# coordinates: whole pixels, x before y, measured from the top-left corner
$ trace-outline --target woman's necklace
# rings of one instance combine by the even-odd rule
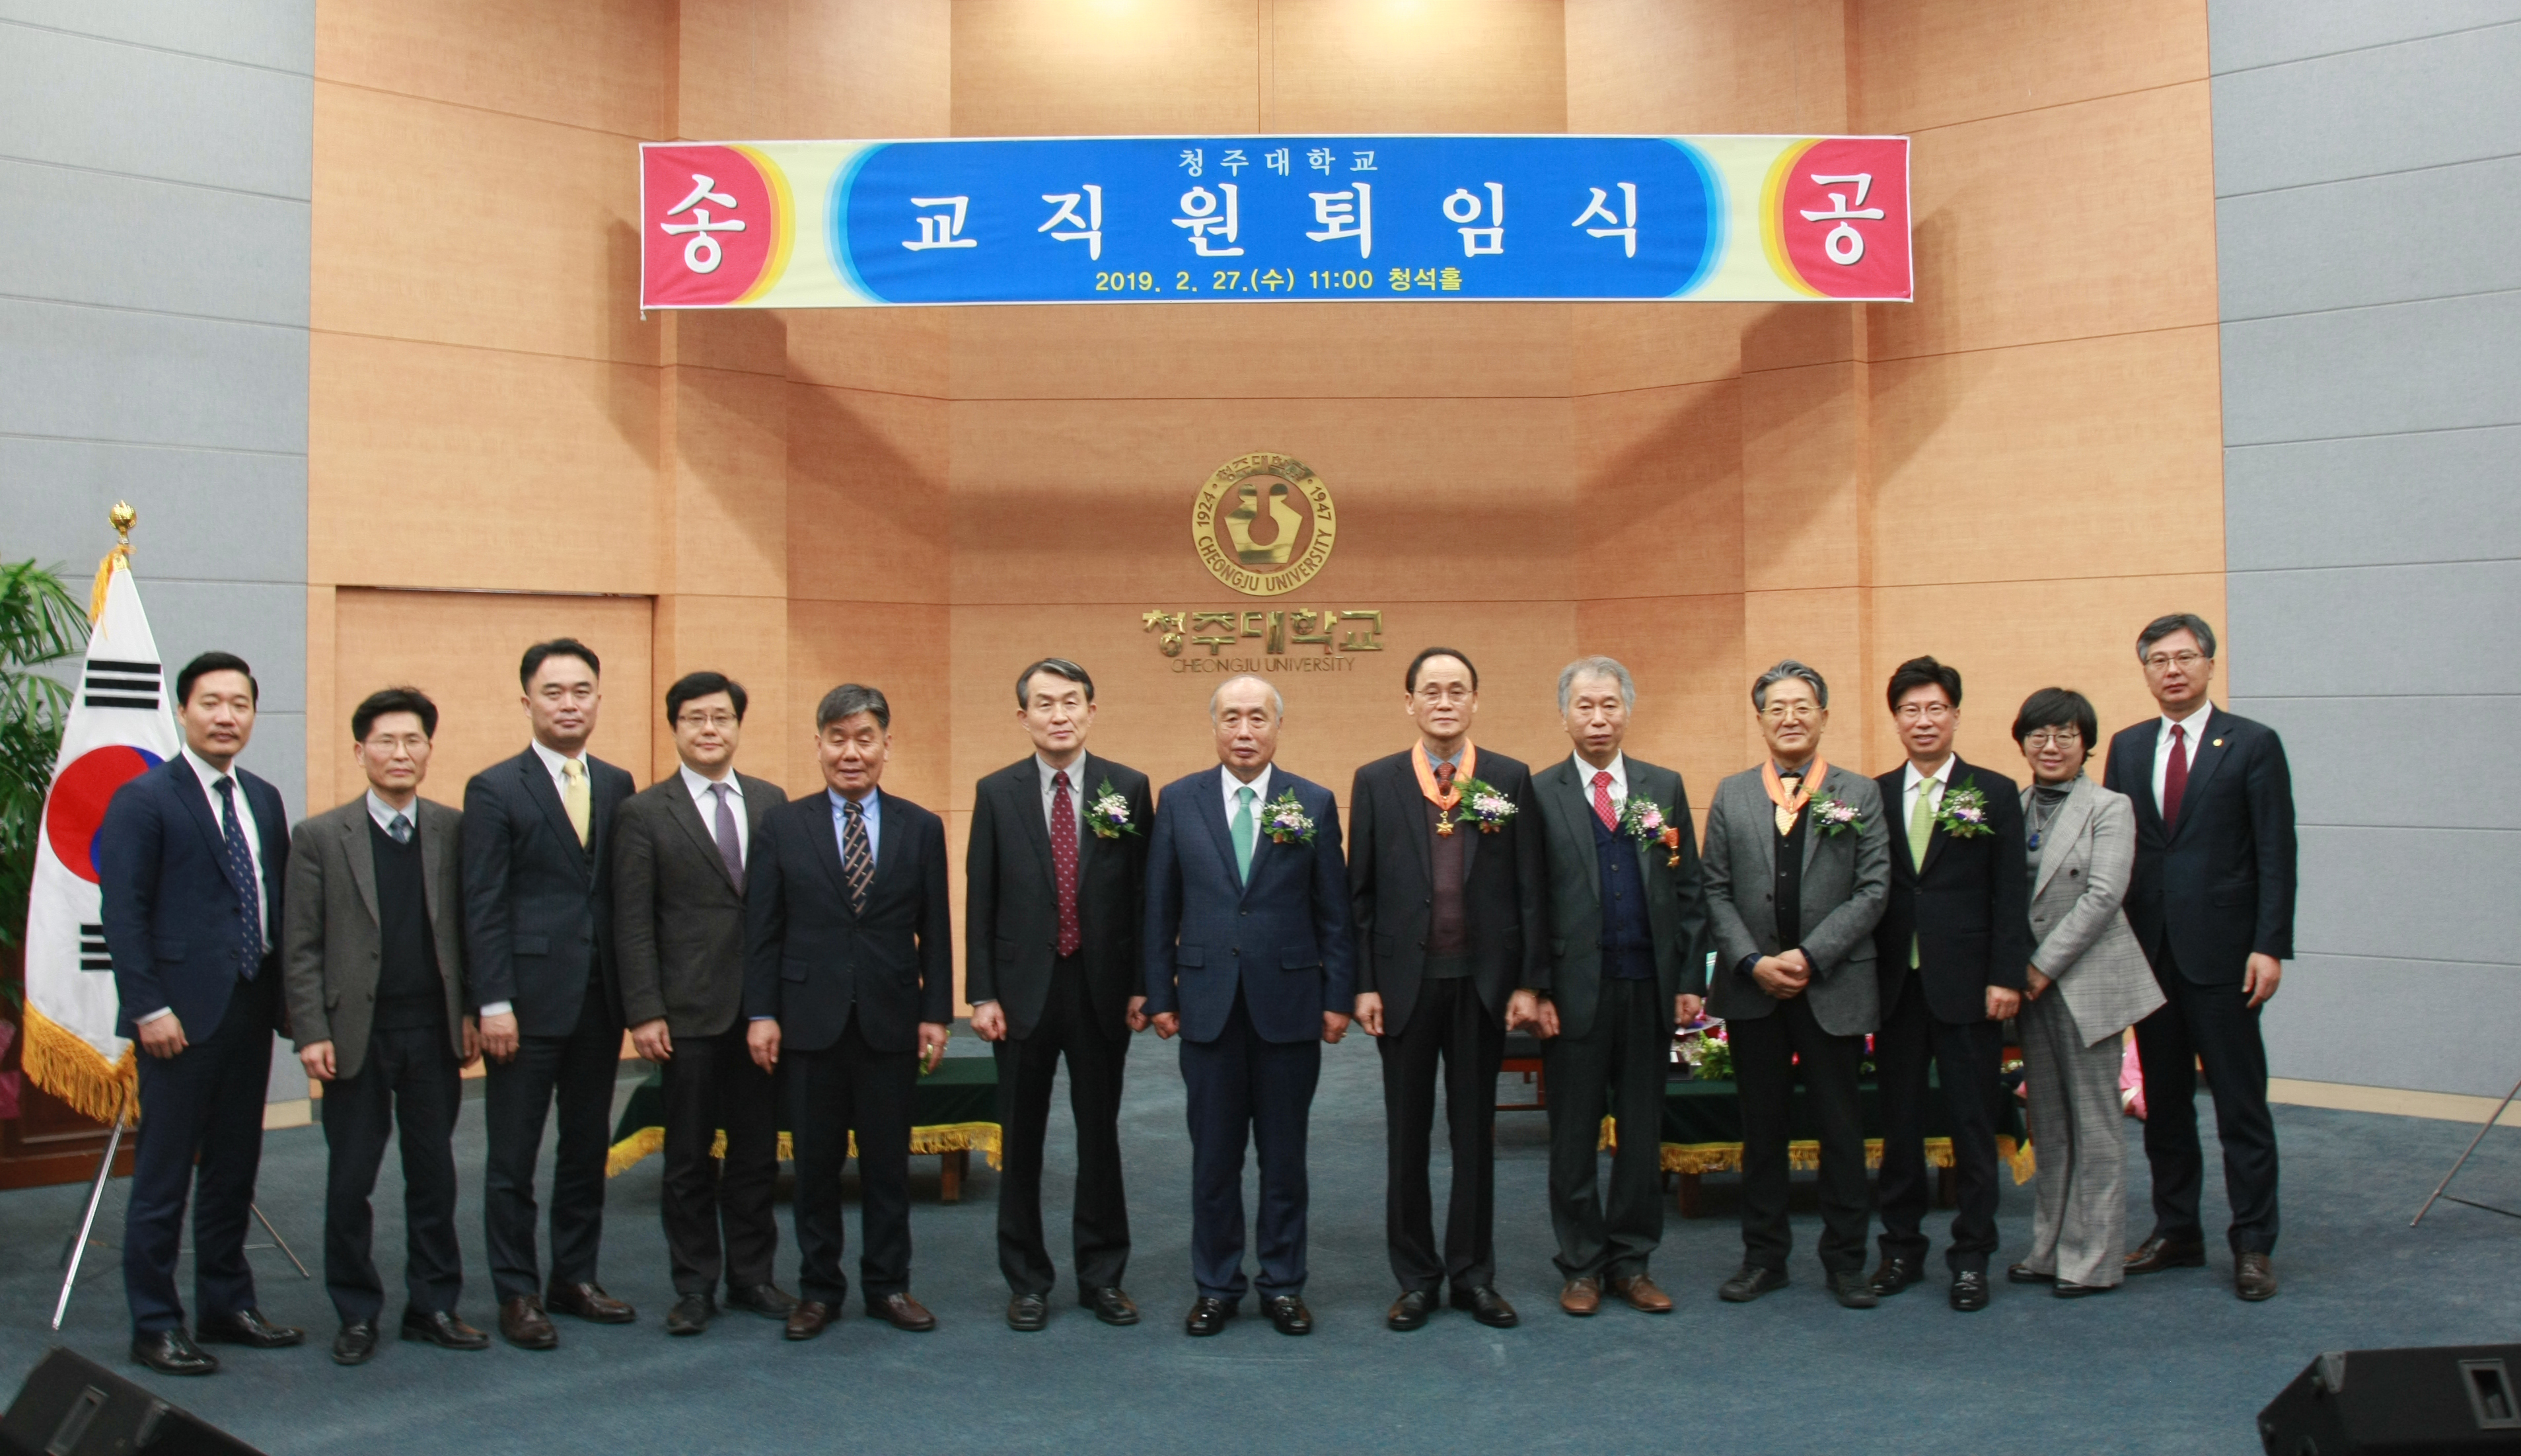
[[[2041,845],[2046,829],[2066,800],[2061,796],[2052,804],[2043,802],[2044,797],[2036,787],[2027,847],[2037,850]]]

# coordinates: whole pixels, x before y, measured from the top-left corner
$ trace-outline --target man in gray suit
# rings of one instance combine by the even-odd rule
[[[748,699],[743,686],[712,670],[680,677],[667,691],[665,707],[680,763],[675,772],[628,799],[618,812],[613,879],[617,964],[627,1029],[640,1056],[663,1067],[665,1163],[660,1205],[677,1298],[665,1321],[670,1336],[699,1336],[718,1312],[713,1291],[723,1273],[729,1303],[783,1322],[798,1302],[772,1280],[777,1239],[773,1209],[778,1125],[774,1076],[752,1061],[741,1012],[746,926],[745,874],[753,831],[787,796],[778,786],[733,769]],[[722,1160],[711,1153],[721,1129],[727,1138]]]
[[[1711,803],[1703,865],[1709,920],[1718,952],[1708,1010],[1727,1023],[1740,1100],[1745,1261],[1719,1293],[1727,1301],[1746,1302],[1786,1284],[1791,1239],[1787,1211],[1792,1083],[1798,1065],[1819,1123],[1822,1236],[1817,1249],[1835,1297],[1847,1308],[1870,1308],[1878,1302],[1862,1272],[1870,1206],[1857,1086],[1863,1036],[1877,1025],[1879,1002],[1873,933],[1888,899],[1891,849],[1876,784],[1818,757],[1827,718],[1827,687],[1818,671],[1789,659],[1762,673],[1751,691],[1769,760],[1721,782]]]
[[[384,1289],[372,1256],[372,1194],[388,1139],[399,1121],[406,1227],[406,1303],[401,1337],[463,1350],[485,1349],[489,1339],[454,1312],[463,1278],[453,1216],[457,1191],[451,1138],[461,1104],[460,1070],[480,1057],[477,1024],[466,1012],[458,810],[419,797],[438,714],[431,699],[411,688],[372,693],[352,713],[353,752],[371,786],[360,797],[298,824],[293,834],[283,938],[284,976],[295,1044],[308,1075],[324,1084],[322,1124],[328,1147],[325,1280],[343,1325],[331,1351],[337,1364],[364,1364],[377,1350]]]

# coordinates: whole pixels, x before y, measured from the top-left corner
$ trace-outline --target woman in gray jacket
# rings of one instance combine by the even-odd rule
[[[2104,1292],[2122,1283],[2126,1234],[2126,1153],[2118,1089],[2123,1030],[2165,1002],[2148,963],[2121,911],[2133,864],[2135,830],[2131,800],[2085,776],[2084,763],[2099,745],[2096,714],[2088,701],[2072,690],[2046,687],[2026,700],[2012,729],[2034,775],[2022,795],[2032,889],[2031,922],[2037,942],[2018,1026],[2025,1063],[2030,1136],[2039,1166],[2033,1249],[2007,1275],[2014,1284],[2049,1284],[2061,1299]]]

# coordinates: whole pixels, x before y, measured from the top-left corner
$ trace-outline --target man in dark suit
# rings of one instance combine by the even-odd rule
[[[183,751],[116,790],[95,838],[104,930],[119,1000],[117,1033],[137,1041],[140,1121],[124,1234],[123,1262],[135,1360],[166,1375],[207,1375],[219,1367],[187,1334],[174,1275],[188,1192],[200,1198],[194,1218],[198,1339],[267,1348],[298,1343],[303,1332],[271,1324],[259,1313],[244,1243],[258,1164],[273,1033],[286,1024],[276,946],[289,855],[287,812],[274,786],[232,765],[252,735],[258,688],[245,660],[215,651],[194,659],[176,679]]]
[[[677,771],[623,803],[617,822],[612,876],[616,956],[624,1017],[639,1055],[663,1067],[665,1167],[660,1206],[677,1297],[665,1322],[670,1336],[700,1335],[717,1313],[714,1290],[723,1275],[729,1304],[783,1321],[797,1302],[774,1283],[778,1110],[774,1077],[752,1062],[742,1016],[747,849],[759,823],[787,796],[778,786],[733,769],[748,699],[743,686],[714,671],[697,671],[678,679],[665,694],[666,718],[680,761]],[[726,1137],[722,1160],[711,1152],[721,1129]]]
[[[600,706],[599,660],[586,645],[564,637],[527,648],[519,669],[533,739],[526,751],[475,774],[466,788],[462,832],[468,974],[487,1068],[484,1221],[502,1336],[521,1348],[549,1349],[558,1343],[548,1309],[599,1323],[628,1323],[635,1312],[596,1283],[610,1136],[610,1116],[622,1026],[610,962],[609,861],[617,810],[635,791],[630,774],[586,753]],[[537,1282],[533,1179],[546,1116],[556,1103],[558,1127],[550,1212],[551,1267],[548,1285]]]
[[[322,1124],[329,1154],[326,1195],[326,1283],[343,1325],[331,1352],[340,1365],[364,1364],[377,1350],[384,1288],[372,1256],[372,1195],[388,1140],[400,1125],[406,1230],[404,1338],[461,1350],[486,1349],[489,1339],[455,1313],[463,1273],[454,1220],[457,1184],[451,1140],[461,1105],[461,1070],[479,1058],[478,1031],[465,1000],[459,812],[420,796],[438,715],[435,703],[413,688],[390,688],[369,695],[352,713],[352,752],[371,785],[358,798],[301,822],[293,835],[284,945],[286,984],[297,1049],[309,1077],[324,1084]]]
[[[1706,985],[1706,926],[1697,844],[1687,792],[1676,772],[1626,756],[1622,747],[1635,698],[1632,678],[1618,660],[1595,656],[1572,662],[1559,674],[1558,703],[1575,751],[1533,776],[1547,859],[1549,954],[1533,965],[1509,1014],[1509,1024],[1532,1024],[1544,1039],[1550,1130],[1549,1193],[1564,1313],[1581,1317],[1598,1312],[1605,1288],[1642,1313],[1669,1313],[1673,1300],[1650,1278],[1648,1265],[1663,1233],[1661,1117],[1674,1025],[1699,1019]],[[1616,1109],[1618,1139],[1607,1199],[1597,1193],[1599,1124]]]
[[[1264,678],[1230,678],[1212,694],[1211,710],[1219,769],[1186,776],[1165,789],[1150,848],[1143,1006],[1161,1037],[1179,1035],[1194,1164],[1192,1253],[1198,1296],[1184,1325],[1192,1337],[1215,1336],[1235,1314],[1246,1288],[1242,1167],[1247,1145],[1257,1143],[1260,1162],[1259,1287],[1268,1317],[1283,1336],[1309,1335],[1313,1320],[1302,1297],[1306,1277],[1306,1139],[1322,1046],[1345,1036],[1354,996],[1350,903],[1337,806],[1330,791],[1272,766],[1284,714],[1283,698]]]
[[[892,748],[889,703],[875,688],[846,683],[826,694],[817,707],[817,754],[827,792],[781,804],[763,821],[749,873],[745,1004],[752,1056],[765,1072],[787,1058],[797,1180],[794,1215],[802,1259],[801,1301],[787,1318],[787,1339],[815,1339],[836,1316],[847,1292],[840,1176],[854,1133],[862,1198],[860,1277],[866,1312],[903,1331],[933,1331],[936,1318],[911,1296],[907,1170],[916,1078],[942,1057],[954,1013],[944,828],[936,814],[878,788]]]
[[[1892,831],[1890,893],[1874,935],[1881,1014],[1874,1051],[1885,1137],[1875,1199],[1882,1216],[1881,1261],[1868,1283],[1877,1296],[1891,1296],[1919,1281],[1929,1242],[1921,1230],[1930,1198],[1923,1142],[1931,1062],[1939,1078],[1957,1176],[1958,1203],[1947,1254],[1952,1309],[1983,1310],[1989,1301],[1988,1261],[1998,1244],[1994,1113],[1999,1104],[2002,1023],[2019,1011],[2034,944],[2028,922],[2029,882],[2018,788],[2010,778],[1960,760],[1953,751],[1963,684],[1957,670],[1926,656],[1902,663],[1890,680],[1887,697],[1908,762],[1875,780]]]
[[[1035,751],[978,784],[967,856],[966,985],[975,1032],[993,1044],[998,1066],[1002,1145],[998,1222],[999,1260],[1012,1292],[1007,1323],[1019,1332],[1043,1329],[1056,1271],[1044,1243],[1040,1206],[1043,1147],[1055,1072],[1065,1055],[1078,1145],[1072,1237],[1079,1302],[1108,1324],[1134,1325],[1139,1313],[1122,1287],[1130,1245],[1118,1124],[1129,1035],[1147,1024],[1137,1005],[1151,796],[1145,774],[1085,751],[1094,711],[1092,679],[1080,665],[1047,658],[1025,668],[1017,678],[1018,717]]]
[[[2131,797],[2138,826],[2135,862],[2125,910],[2169,1002],[2134,1026],[2149,1109],[2143,1138],[2153,1180],[2154,1225],[2150,1236],[2126,1257],[2131,1275],[2204,1263],[2199,1203],[2203,1166],[2194,1110],[2196,1068],[2201,1061],[2214,1100],[2232,1218],[2228,1239],[2236,1260],[2235,1291],[2242,1300],[2266,1300],[2278,1289],[2269,1258],[2278,1234],[2276,1144],[2267,1099],[2267,1067],[2259,1010],[2276,991],[2293,944],[2297,841],[2289,770],[2282,743],[2273,729],[2214,707],[2209,699],[2217,646],[2212,627],[2192,614],[2158,617],[2140,633],[2136,650],[2162,715],[2114,736],[2104,785]]]
[[[1529,770],[1514,758],[1475,748],[1469,736],[1478,702],[1477,668],[1457,649],[1428,648],[1417,655],[1404,674],[1404,706],[1420,731],[1416,746],[1359,768],[1352,792],[1349,877],[1355,929],[1356,1024],[1378,1039],[1387,1114],[1387,1241],[1400,1294],[1387,1312],[1388,1326],[1401,1332],[1423,1327],[1449,1283],[1451,1303],[1492,1328],[1514,1327],[1518,1314],[1497,1290],[1493,1238],[1494,1085],[1502,1057],[1505,1011],[1515,988],[1526,983],[1541,938],[1541,833],[1524,814],[1533,804]],[[1451,1183],[1444,1242],[1440,1251],[1434,1234],[1429,1165],[1441,1058],[1451,1158]]]

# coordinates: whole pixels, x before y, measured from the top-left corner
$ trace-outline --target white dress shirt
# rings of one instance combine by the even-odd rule
[[[1921,774],[1912,760],[1907,766],[1903,786],[1900,832],[1904,834],[1915,813],[1919,796],[1925,795],[1930,813],[1939,811],[1941,799],[1948,787],[1949,777],[1956,760],[1956,754],[1948,754],[1932,774]]]
[[[2178,719],[2166,714],[2161,716],[2152,767],[2152,788],[2158,811],[2162,806],[2168,765],[2172,727],[2178,723],[2184,730],[2185,767],[2192,769],[2201,742],[2206,738],[2212,704],[2201,704],[2186,719]]]
[[[1062,771],[1068,773],[1072,814],[1077,819],[1080,837],[1084,831],[1085,792],[1082,776],[1086,759],[1082,753],[1066,770],[1058,769],[1036,752],[1033,759],[1037,770],[1037,783],[1046,829],[1055,826],[1051,817],[1055,800],[1054,776]]]
[[[1606,769],[1597,769],[1579,752],[1570,756],[1588,807],[1594,802],[1596,774],[1607,771],[1611,776],[1609,790],[1615,813],[1624,808],[1627,786],[1624,754],[1616,754]]]
[[[368,814],[377,827],[390,835],[393,818],[400,817],[407,822],[416,837],[418,826],[418,799],[416,796],[409,807],[397,810],[383,799],[372,788],[365,794],[365,802]]]
[[[1247,784],[1237,778],[1231,769],[1220,765],[1220,778],[1226,821],[1230,833],[1235,815],[1238,791],[1247,788],[1254,790],[1253,818],[1256,829],[1256,847],[1261,833],[1260,828],[1263,809],[1269,800],[1268,789],[1274,765],[1264,765],[1257,777]]]
[[[683,764],[678,772],[714,842],[717,798],[714,791],[721,785],[727,790],[728,805],[734,824],[740,864],[749,864],[749,821],[741,779],[730,767],[723,780],[711,780]]]

